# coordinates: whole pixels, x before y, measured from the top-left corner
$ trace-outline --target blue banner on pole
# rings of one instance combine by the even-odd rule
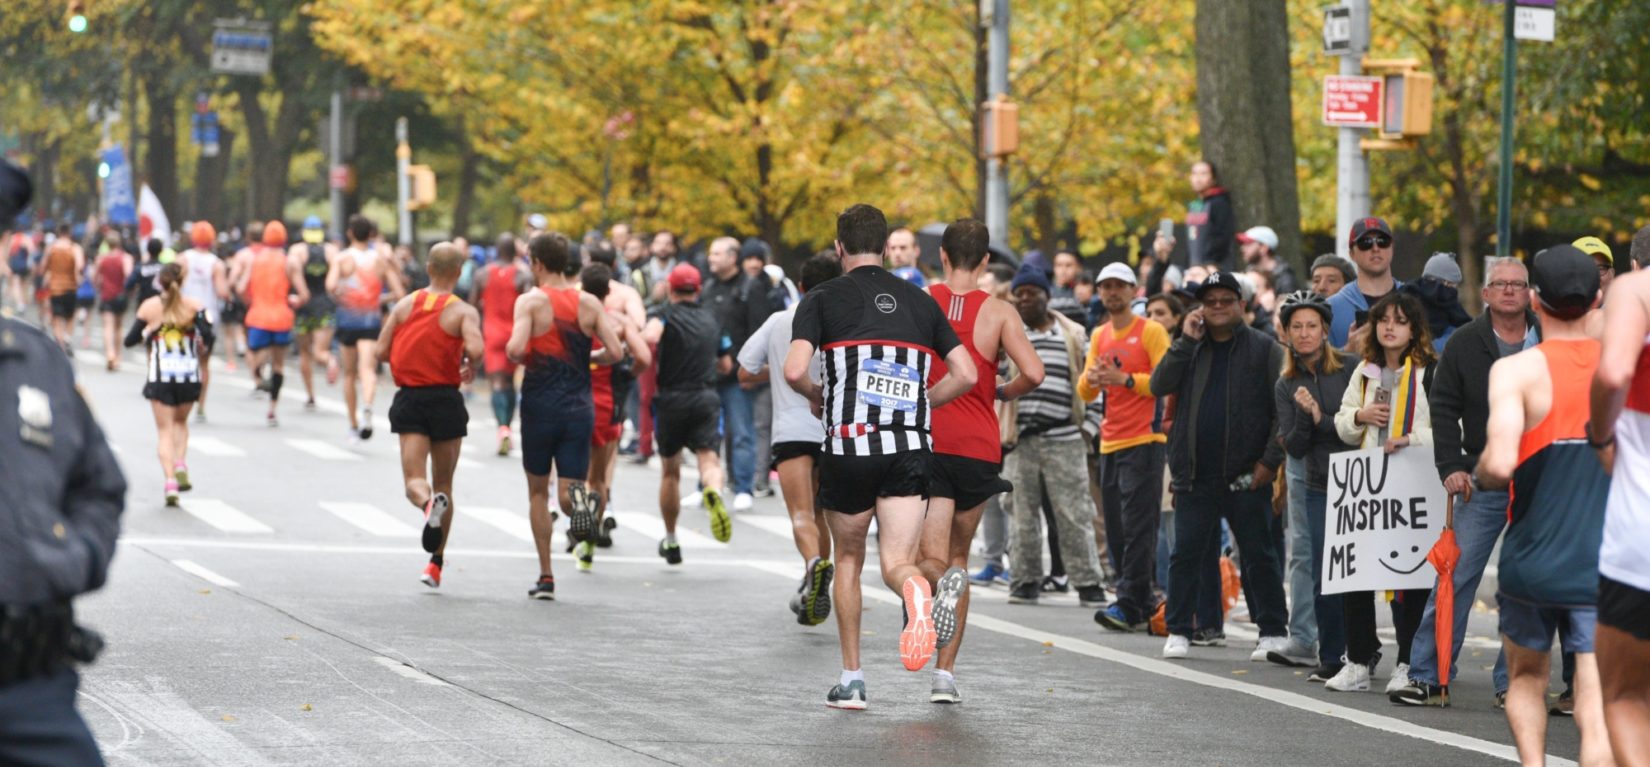
[[[134,226],[138,223],[135,197],[131,175],[131,169],[125,158],[123,147],[117,144],[101,152],[101,161],[108,166],[108,176],[104,181],[104,195],[108,222],[112,224]]]

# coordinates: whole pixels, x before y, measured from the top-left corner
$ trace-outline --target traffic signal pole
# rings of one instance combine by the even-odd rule
[[[1361,146],[1364,129],[1342,127],[1338,131],[1337,172],[1337,213],[1335,239],[1336,254],[1348,258],[1350,251],[1346,235],[1355,221],[1369,215],[1370,207],[1369,180],[1367,156]],[[1355,76],[1363,74],[1362,60],[1369,49],[1371,37],[1370,8],[1369,0],[1346,0],[1345,5],[1350,8],[1351,34],[1350,47],[1340,58],[1339,74]]]
[[[1502,257],[1511,256],[1511,221],[1514,124],[1517,38],[1515,32],[1516,3],[1512,0],[1503,0],[1504,12],[1503,77],[1500,151],[1499,152],[1497,230],[1496,245],[1497,255]]]
[[[410,189],[409,169],[411,152],[408,140],[408,123],[405,117],[397,118],[395,132],[397,143],[396,155],[397,159],[397,201],[398,223],[398,244],[411,246],[414,240],[412,228],[412,215],[409,207]]]
[[[335,86],[330,98],[330,113],[328,125],[328,138],[329,164],[328,183],[330,190],[331,221],[329,227],[329,236],[333,241],[342,242],[345,222],[345,191],[333,177],[333,172],[343,165],[342,147],[343,135],[343,106],[342,75],[335,75]]]
[[[989,97],[994,100],[1007,97],[1009,86],[1008,66],[1009,56],[1009,0],[980,0],[981,8],[991,8],[988,31],[988,51]],[[986,223],[991,241],[1007,247],[1009,232],[1008,220],[1009,190],[1006,174],[1006,156],[992,156],[987,163]]]

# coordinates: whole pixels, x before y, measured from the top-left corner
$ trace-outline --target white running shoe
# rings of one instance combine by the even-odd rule
[[[1290,644],[1288,637],[1261,637],[1250,657],[1251,662],[1266,662],[1270,653],[1284,651]]]
[[[737,493],[733,501],[732,510],[736,512],[750,511],[753,506],[753,496],[749,493]]]
[[[1390,676],[1385,692],[1389,695],[1403,688],[1408,684],[1409,678],[1409,664],[1405,663],[1398,663]]]
[[[1162,657],[1166,659],[1182,659],[1188,657],[1190,641],[1188,637],[1177,635],[1169,635],[1162,651]]]
[[[1325,683],[1325,688],[1330,690],[1343,692],[1358,691],[1368,691],[1370,687],[1369,666],[1349,662],[1344,665],[1339,673]]]
[[[699,508],[702,504],[701,492],[696,491],[683,496],[680,500],[680,506],[684,508]]]

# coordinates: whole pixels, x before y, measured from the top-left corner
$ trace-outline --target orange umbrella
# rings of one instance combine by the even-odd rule
[[[1454,597],[1453,574],[1461,553],[1453,530],[1453,518],[1456,496],[1452,493],[1448,498],[1445,525],[1440,537],[1429,552],[1427,558],[1434,566],[1438,574],[1435,608],[1435,639],[1438,656],[1438,684],[1442,691],[1442,703],[1448,706],[1448,687],[1452,662]]]

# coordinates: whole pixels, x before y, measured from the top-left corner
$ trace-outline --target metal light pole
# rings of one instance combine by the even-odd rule
[[[982,12],[989,9],[989,15],[983,14],[982,21],[988,25],[988,46],[989,98],[1007,97],[1009,89],[1008,65],[1009,57],[1009,0],[980,0]],[[1009,230],[1008,223],[1009,190],[1004,157],[989,158],[987,169],[986,224],[994,242],[1007,246]]]
[[[398,244],[413,245],[412,216],[408,203],[410,196],[409,168],[411,151],[408,142],[408,125],[406,117],[401,117],[396,120],[397,194],[398,229]]]
[[[1338,136],[1337,169],[1338,173],[1337,196],[1336,253],[1344,258],[1349,256],[1349,244],[1346,236],[1355,221],[1368,215],[1370,210],[1369,179],[1367,157],[1360,145],[1364,132],[1362,128],[1339,128]],[[1339,74],[1355,76],[1362,74],[1362,59],[1370,47],[1371,33],[1369,0],[1347,0],[1345,4],[1351,11],[1351,43],[1349,48],[1340,58]]]
[[[328,134],[329,167],[328,180],[330,195],[331,218],[328,230],[329,237],[334,241],[343,241],[345,209],[344,190],[335,177],[337,170],[343,166],[342,148],[343,132],[343,96],[340,76],[335,79],[335,87],[331,95]]]
[[[1514,131],[1514,107],[1517,39],[1515,32],[1516,3],[1512,0],[1503,0],[1504,8],[1503,81],[1501,127],[1501,141],[1499,154],[1497,232],[1496,248],[1498,256],[1505,257],[1511,255],[1511,220]]]

